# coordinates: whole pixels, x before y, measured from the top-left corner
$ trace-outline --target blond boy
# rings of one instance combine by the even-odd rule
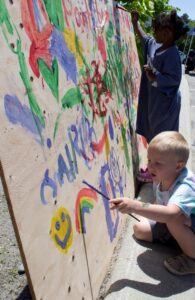
[[[134,224],[133,228],[135,237],[139,240],[152,242],[156,240],[166,242],[171,236],[175,239],[179,245],[183,253],[178,256],[169,258],[164,261],[164,266],[171,272],[177,275],[195,274],[195,176],[185,167],[189,156],[189,148],[187,142],[180,133],[172,131],[167,131],[159,134],[149,143],[148,152],[148,168],[153,180],[155,199],[155,203],[151,204],[132,199],[126,197],[113,199],[110,199],[111,209],[118,209],[122,213],[135,213],[142,216],[139,223]]]

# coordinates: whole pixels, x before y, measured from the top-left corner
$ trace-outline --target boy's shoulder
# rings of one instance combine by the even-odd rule
[[[175,186],[182,185],[183,185],[183,184],[188,186],[194,190],[195,192],[195,175],[191,172],[193,171],[189,170],[186,166],[181,172],[176,179],[175,184]]]

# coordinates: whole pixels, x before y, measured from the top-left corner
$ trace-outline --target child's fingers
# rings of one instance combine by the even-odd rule
[[[137,20],[139,17],[139,12],[135,10],[132,10],[131,13],[132,17],[136,18]]]
[[[113,199],[109,200],[110,208],[112,210],[113,210],[119,207],[119,205],[123,202],[122,199],[116,198],[117,199]]]
[[[111,200],[110,198],[109,203],[116,204],[116,205],[122,202],[123,200],[120,198],[114,198],[112,199]]]
[[[145,72],[146,71],[147,73],[147,71],[151,71],[151,69],[148,65],[144,65],[143,67]]]

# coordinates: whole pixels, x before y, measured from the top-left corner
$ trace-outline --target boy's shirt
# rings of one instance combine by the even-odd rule
[[[195,214],[195,176],[191,171],[186,168],[184,168],[173,184],[169,190],[170,191],[163,191],[165,192],[160,191],[160,183],[158,184],[153,184],[154,191],[156,198],[156,203],[159,204],[163,205],[174,204],[178,206],[183,212],[186,216],[190,216],[191,214]]]

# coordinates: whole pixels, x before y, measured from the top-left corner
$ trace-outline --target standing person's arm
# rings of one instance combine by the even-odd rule
[[[148,35],[144,32],[144,31],[139,23],[139,13],[136,11],[132,11],[131,14],[133,26],[135,31],[138,35],[140,39],[142,39]]]

